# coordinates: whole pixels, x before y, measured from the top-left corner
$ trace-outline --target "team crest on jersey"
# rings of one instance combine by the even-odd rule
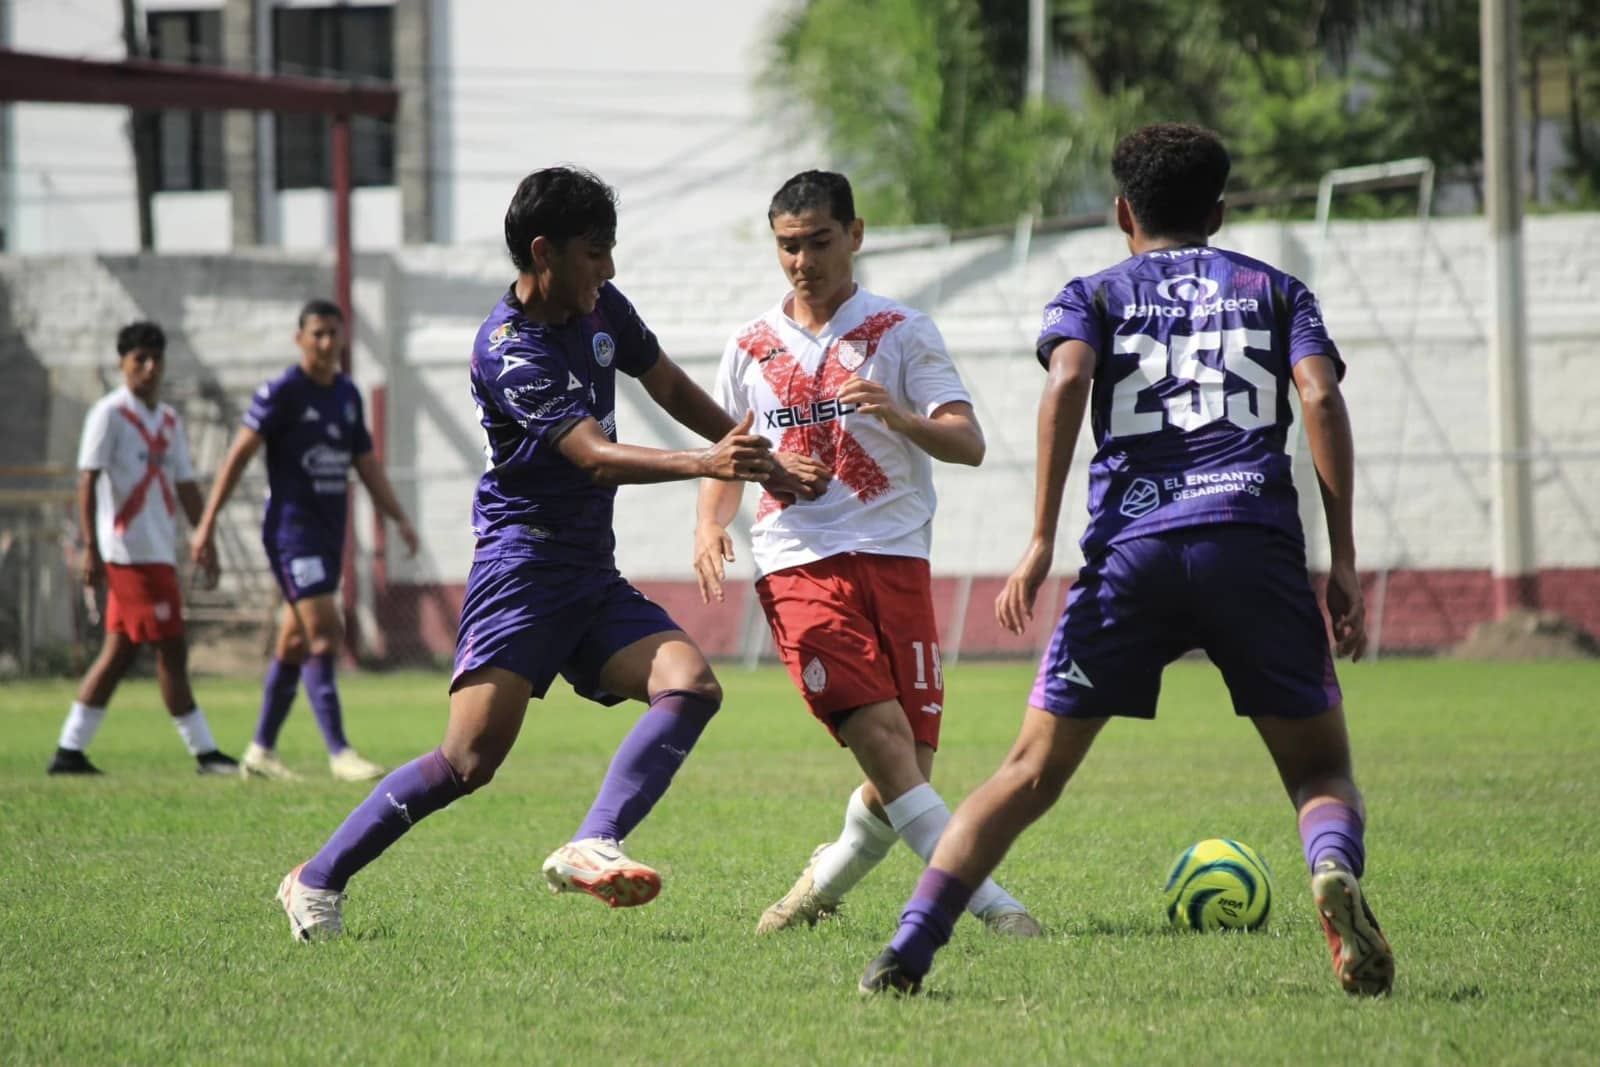
[[[598,365],[603,368],[611,366],[615,353],[615,341],[608,333],[600,332],[594,335],[592,343],[594,357]]]
[[[813,657],[802,671],[802,680],[808,691],[818,694],[826,688],[828,680],[827,670],[819,658]]]
[[[836,343],[835,351],[836,359],[845,370],[853,372],[863,364],[868,354],[868,342],[861,340],[842,339]]]
[[[516,336],[516,329],[513,323],[505,322],[489,335],[488,344],[490,351],[496,350],[502,345]]]
[[[1138,519],[1156,509],[1160,503],[1160,493],[1158,487],[1150,480],[1142,477],[1134,480],[1123,495],[1119,510],[1124,517],[1131,519]]]

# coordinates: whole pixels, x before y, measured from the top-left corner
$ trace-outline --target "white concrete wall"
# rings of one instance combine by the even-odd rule
[[[1360,455],[1357,530],[1365,566],[1484,567],[1488,561],[1486,278],[1481,220],[1462,219],[1419,228],[1414,222],[1336,225],[1325,245],[1310,226],[1246,225],[1225,230],[1222,243],[1275,259],[1316,283],[1331,328],[1351,367],[1346,386]],[[40,257],[0,259],[0,298],[11,308],[12,332],[0,338],[0,380],[12,358],[36,358],[52,372],[52,456],[70,463],[81,412],[111,370],[111,339],[117,324],[140,315],[163,321],[172,336],[171,385],[191,392],[199,377],[212,378],[242,402],[254,384],[292,359],[293,314],[305,298],[328,292],[332,276],[327,256],[284,252],[226,257]],[[1066,279],[1098,269],[1124,254],[1118,237],[1104,231],[1035,239],[1027,262],[1016,267],[1008,241],[979,241],[937,249],[874,252],[871,233],[859,267],[866,284],[934,313],[975,395],[991,448],[983,469],[942,468],[934,565],[942,573],[1006,573],[1024,545],[1031,516],[1034,416],[1042,375],[1029,352],[1040,307]],[[500,250],[484,243],[360,257],[357,279],[356,377],[364,387],[389,386],[389,463],[426,542],[418,561],[391,563],[395,580],[460,582],[471,556],[468,507],[482,452],[464,371],[471,337],[510,277]],[[1541,457],[1534,465],[1539,561],[1547,567],[1600,565],[1600,301],[1600,214],[1531,218],[1526,233],[1533,422]],[[779,296],[783,282],[766,243],[630,242],[625,232],[617,281],[692,375],[708,384],[726,334]],[[694,495],[685,485],[623,488],[619,500],[620,563],[637,577],[684,577]],[[658,417],[637,388],[623,387],[618,421],[623,439],[646,444],[687,445],[688,434]],[[1083,522],[1086,447],[1081,446],[1068,494],[1058,564],[1072,567]],[[1312,526],[1313,561],[1322,560],[1320,528]],[[1319,522],[1312,488],[1306,511]]]
[[[765,222],[761,210],[782,179],[820,160],[814,144],[760,120],[755,81],[764,64],[765,31],[786,0],[687,0],[665,5],[622,0],[515,5],[496,0],[435,0],[432,44],[434,201],[443,241],[499,243],[504,204],[520,179],[532,169],[559,162],[582,163],[621,190],[623,227],[633,240],[665,233],[755,234]],[[14,106],[17,157],[14,252],[130,252],[138,249],[135,179],[125,111],[110,107],[29,104]],[[120,0],[39,0],[15,5],[12,47],[87,58],[122,59]],[[156,248],[168,252],[214,251],[231,247],[227,192],[159,195],[156,207]],[[321,190],[291,190],[278,193],[276,242],[287,248],[327,248],[332,244],[331,199]],[[357,249],[395,249],[402,239],[398,191],[388,186],[356,191],[352,236]],[[220,0],[140,0],[141,10],[220,8]],[[510,37],[537,41],[536,59],[501,46]]]

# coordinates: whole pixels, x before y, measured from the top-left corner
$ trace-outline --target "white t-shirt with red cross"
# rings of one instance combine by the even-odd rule
[[[96,537],[103,560],[116,564],[175,563],[176,509],[176,483],[195,479],[181,419],[173,408],[163,403],[152,410],[123,386],[91,407],[84,425],[78,457],[78,469],[102,472],[96,483]]]
[[[858,287],[818,335],[801,328],[787,313],[792,295],[739,330],[727,344],[714,387],[714,397],[736,420],[755,409],[753,432],[767,436],[775,450],[809,454],[830,466],[833,480],[822,498],[784,506],[762,489],[752,533],[752,554],[758,571],[764,574],[851,551],[927,558],[931,548],[931,524],[936,504],[931,457],[905,436],[887,427],[878,417],[860,413],[836,400],[840,387],[853,376],[883,384],[895,404],[925,417],[947,403],[971,401],[933,320],[924,314]]]

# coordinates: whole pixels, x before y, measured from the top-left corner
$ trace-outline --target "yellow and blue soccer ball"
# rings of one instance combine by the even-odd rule
[[[1165,901],[1168,919],[1177,929],[1203,931],[1226,930],[1254,930],[1263,926],[1269,917],[1272,899],[1271,873],[1266,863],[1253,848],[1235,840],[1214,838],[1201,841],[1186,849],[1173,864],[1166,882]]]

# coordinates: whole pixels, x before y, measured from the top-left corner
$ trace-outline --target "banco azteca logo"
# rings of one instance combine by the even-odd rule
[[[1188,303],[1195,303],[1216,296],[1220,285],[1214,280],[1195,274],[1176,275],[1165,279],[1157,285],[1158,295],[1164,300]]]

